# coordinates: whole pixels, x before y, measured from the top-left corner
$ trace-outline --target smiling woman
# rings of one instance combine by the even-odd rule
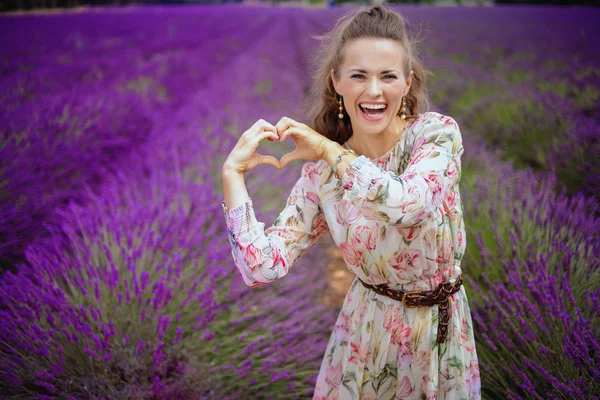
[[[344,47],[342,58],[343,62],[336,68],[331,68],[331,80],[338,95],[340,104],[345,104],[346,113],[352,123],[352,135],[348,143],[358,154],[363,154],[370,158],[376,158],[383,154],[399,140],[400,125],[406,126],[406,118],[397,118],[402,104],[410,89],[413,71],[407,74],[404,73],[403,59],[407,57],[400,43],[391,39],[366,37],[349,41]]]
[[[286,275],[297,260],[328,231],[342,253],[347,267],[356,276],[346,296],[323,358],[314,393],[314,399],[481,399],[481,385],[470,310],[462,279],[461,261],[466,247],[462,205],[459,186],[463,149],[460,130],[454,118],[431,111],[420,112],[427,105],[424,70],[415,56],[406,32],[404,19],[394,11],[376,5],[343,17],[323,40],[312,92],[311,127],[284,117],[274,126],[261,120],[243,134],[223,165],[224,210],[234,262],[247,286],[263,286]],[[261,163],[281,168],[293,160],[307,160],[282,212],[270,228],[256,220],[252,202],[244,186],[243,174]],[[260,140],[282,141],[289,137],[295,141],[296,149],[279,160],[255,153]]]

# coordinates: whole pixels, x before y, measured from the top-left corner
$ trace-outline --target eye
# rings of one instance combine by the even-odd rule
[[[394,75],[388,75],[390,74],[386,75],[385,74],[384,79],[396,79],[396,76]]]
[[[365,77],[361,74],[354,74],[350,77],[352,78],[356,78],[354,77],[358,78],[362,78]]]

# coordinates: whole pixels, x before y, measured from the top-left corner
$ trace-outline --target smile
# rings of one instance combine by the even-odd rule
[[[387,104],[381,103],[359,103],[359,107],[364,118],[369,121],[377,121],[382,119],[384,115],[387,108]]]

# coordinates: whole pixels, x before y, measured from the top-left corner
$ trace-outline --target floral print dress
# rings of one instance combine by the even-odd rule
[[[361,155],[350,163],[340,181],[335,177],[329,164],[323,160],[305,163],[285,207],[272,226],[265,230],[264,224],[256,220],[251,200],[233,209],[223,206],[234,261],[248,287],[264,285],[287,274],[292,265],[325,233],[329,232],[342,253],[347,266],[356,276],[346,296],[327,346],[318,376],[313,399],[481,399],[480,378],[470,311],[464,286],[450,298],[450,321],[446,342],[437,345],[438,306],[406,308],[399,302],[364,287],[358,279],[370,284],[387,284],[395,290],[432,290],[444,281],[454,281],[461,273],[461,261],[466,247],[462,205],[459,189],[463,148],[460,130],[454,119],[436,112],[426,112],[409,122],[402,136],[390,151],[376,160]]]

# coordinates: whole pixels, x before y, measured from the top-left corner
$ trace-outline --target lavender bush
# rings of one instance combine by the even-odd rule
[[[105,91],[93,94],[74,92],[59,94],[42,104],[23,106],[9,115],[4,115],[5,119],[0,125],[0,183],[0,202],[2,210],[0,217],[0,261],[5,268],[15,266],[22,258],[27,241],[34,241],[45,235],[41,221],[51,224],[58,223],[52,210],[70,200],[79,200],[83,184],[96,185],[107,174],[119,168],[120,161],[147,139],[152,124],[138,96]]]
[[[324,348],[323,340],[334,315],[312,301],[326,283],[307,285],[318,280],[319,269],[298,267],[299,274],[268,290],[250,292],[243,289],[229,260],[229,249],[220,219],[205,219],[206,213],[219,213],[220,207],[207,184],[185,182],[180,171],[166,166],[163,158],[161,169],[154,169],[148,180],[137,179],[139,186],[131,186],[131,176],[120,176],[104,188],[104,197],[91,196],[85,208],[72,203],[62,214],[65,222],[46,245],[30,246],[26,254],[30,266],[15,276],[8,274],[2,282],[2,310],[13,310],[0,335],[4,347],[2,368],[4,380],[12,385],[7,393],[34,393],[61,396],[91,396],[139,398],[184,396],[233,397],[259,389],[266,381],[286,387],[296,382],[294,389],[310,389],[313,372],[303,372],[303,367],[310,365],[312,371],[321,359],[313,346]],[[255,361],[261,369],[250,370]],[[316,250],[312,257],[323,256]]]
[[[55,225],[53,209],[71,200],[79,201],[84,183],[94,188],[108,175],[127,162],[128,155],[153,136],[163,135],[172,115],[192,93],[204,87],[211,76],[252,46],[248,47],[261,32],[266,17],[257,10],[249,9],[236,11],[248,22],[240,25],[238,20],[214,19],[216,10],[206,7],[191,15],[184,8],[169,10],[175,22],[159,23],[164,17],[160,8],[139,9],[134,12],[125,12],[115,9],[100,13],[65,14],[1,17],[0,30],[0,158],[0,267],[14,269],[22,260],[26,244],[44,237],[47,233],[40,222]]]
[[[529,170],[515,171],[509,164],[496,161],[490,166],[493,155],[481,147],[478,152],[465,153],[465,160],[470,167],[462,177],[465,209],[472,210],[465,222],[468,235],[468,248],[464,263],[468,276],[471,302],[483,384],[487,398],[591,398],[598,393],[599,360],[598,341],[599,334],[598,289],[600,282],[600,249],[598,238],[600,220],[593,215],[599,212],[597,200],[581,195],[571,197],[556,193],[556,179],[550,175],[542,177]]]

